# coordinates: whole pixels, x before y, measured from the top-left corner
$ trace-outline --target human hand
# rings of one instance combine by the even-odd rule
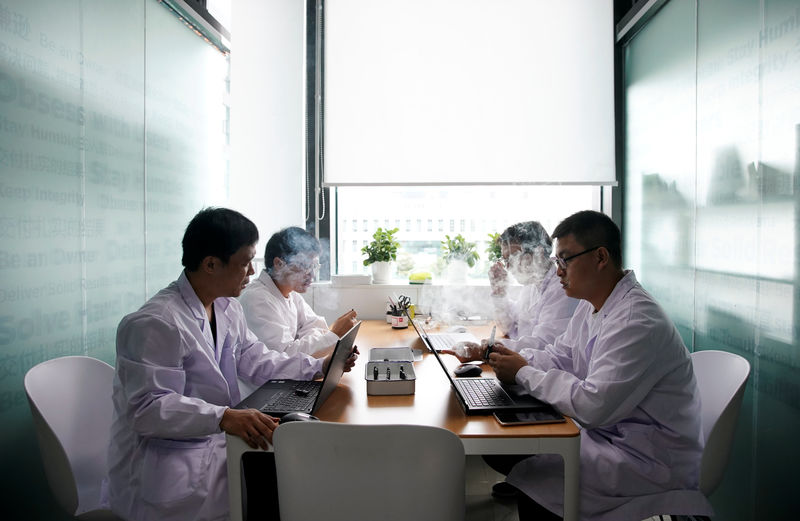
[[[503,382],[511,384],[516,382],[515,378],[518,370],[527,365],[527,361],[518,353],[509,349],[500,342],[495,342],[492,352],[489,356],[489,364],[493,369],[497,378]]]
[[[350,356],[346,359],[344,367],[344,372],[349,372],[353,368],[358,357],[359,353],[357,346],[354,346]]]
[[[252,448],[259,448],[267,450],[272,440],[273,431],[279,423],[279,419],[266,415],[255,409],[245,409],[241,410],[228,408],[225,411],[219,425],[224,432],[240,437]]]
[[[329,328],[334,333],[341,338],[346,333],[354,326],[357,321],[357,313],[352,309],[345,313],[334,321]]]
[[[453,350],[441,350],[440,353],[449,354],[455,356],[459,361],[463,363],[471,361],[483,360],[483,355],[486,347],[473,342],[460,342],[453,346]]]
[[[502,262],[498,261],[490,267],[488,274],[490,285],[492,289],[492,295],[497,296],[505,296],[507,287],[509,283],[508,278],[508,274],[506,269]]]
[[[345,360],[344,367],[344,372],[349,372],[354,366],[359,354],[357,346],[354,346],[349,357]],[[332,358],[333,352],[332,352],[326,356],[323,362],[323,367],[322,369],[323,373],[327,373],[328,368],[330,364]]]

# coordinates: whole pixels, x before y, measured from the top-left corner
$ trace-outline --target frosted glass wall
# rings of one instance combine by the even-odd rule
[[[224,93],[228,58],[197,36],[156,0],[0,0],[0,425],[0,483],[9,519],[61,519],[47,491],[22,385],[23,374],[38,362],[64,355],[89,355],[113,364],[116,327],[121,317],[180,274],[180,239],[188,219],[204,205],[226,203],[227,193]]]
[[[627,264],[637,270],[645,287],[666,307],[691,350],[720,349],[740,354],[751,362],[752,371],[728,471],[722,484],[711,498],[719,520],[792,519],[800,502],[793,488],[796,482],[794,462],[800,461],[800,449],[794,438],[800,427],[800,328],[798,183],[800,134],[800,4],[795,0],[739,0],[715,1],[671,0],[625,48],[626,118],[625,232]]]

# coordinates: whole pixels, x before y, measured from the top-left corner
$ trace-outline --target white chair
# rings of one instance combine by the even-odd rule
[[[750,365],[743,357],[729,352],[713,350],[704,350],[691,353],[701,401],[702,426],[705,444],[701,465],[699,485],[701,491],[707,498],[717,488],[723,476],[730,454],[736,426],[746,384],[750,370]]]
[[[462,442],[454,433],[437,427],[408,425],[357,425],[321,422],[294,422],[281,425],[273,432],[281,519],[285,521],[305,521],[316,519],[331,521],[361,519],[432,521],[463,521],[465,512],[464,450]]]
[[[701,462],[699,489],[707,498],[716,489],[722,478],[730,455],[735,429],[750,368],[750,364],[741,356],[729,352],[714,350],[704,350],[691,353],[694,373],[696,378],[701,402],[702,428],[705,446]],[[648,518],[643,521],[662,521],[676,518],[676,516],[659,515]],[[701,516],[684,516],[689,519],[708,519]]]
[[[79,519],[104,520],[119,520],[117,516],[100,506],[102,480],[107,475],[107,454],[112,416],[112,385],[114,369],[105,362],[86,356],[69,356],[45,361],[31,368],[24,377],[24,386],[32,414],[45,472],[51,490],[60,506],[71,515]]]

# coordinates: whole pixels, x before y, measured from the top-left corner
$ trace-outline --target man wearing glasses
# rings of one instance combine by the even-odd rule
[[[639,520],[659,514],[710,516],[713,512],[707,500],[698,489],[699,471],[703,447],[700,420],[700,402],[689,353],[671,320],[650,295],[639,285],[632,271],[622,269],[620,231],[611,219],[600,212],[580,211],[559,223],[552,235],[558,240],[554,260],[565,295],[581,300],[564,334],[543,349],[525,351],[523,356],[496,343],[489,361],[501,381],[522,385],[531,395],[549,403],[581,425],[581,519],[593,521]],[[525,493],[518,498],[521,519],[556,519],[563,511],[563,464],[558,456],[544,455],[530,457],[520,456],[492,466],[508,474],[508,482]]]
[[[324,318],[315,314],[300,294],[306,292],[318,273],[321,248],[319,241],[312,235],[299,227],[289,227],[276,232],[267,243],[264,256],[265,268],[261,273],[242,293],[240,299],[249,329],[255,333],[259,340],[272,349],[292,354],[303,353],[319,356],[323,355],[356,323],[356,312],[351,310],[339,317],[329,328]]]

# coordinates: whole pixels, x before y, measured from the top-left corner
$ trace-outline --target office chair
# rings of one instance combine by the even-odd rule
[[[737,421],[751,365],[741,356],[729,352],[714,350],[704,350],[691,353],[692,361],[701,401],[702,428],[705,445],[701,462],[699,485],[700,490],[707,498],[717,488],[723,476],[730,454]],[[708,520],[705,516],[672,516],[672,519],[687,519]],[[660,520],[668,516],[654,516],[643,521]]]
[[[82,356],[67,356],[46,361],[34,366],[25,375],[24,386],[32,414],[45,472],[50,488],[58,503],[66,512],[79,519],[104,520],[120,520],[117,516],[100,506],[101,484],[107,473],[107,455],[112,417],[112,385],[114,370],[109,364],[93,358]]]
[[[281,519],[285,521],[306,521],[312,519],[324,519],[328,521],[350,521],[354,519],[380,519],[384,521],[462,521],[465,513],[464,451],[461,441],[454,433],[438,427],[407,425],[357,425],[321,422],[291,422],[279,426],[273,433]]]
[[[746,384],[750,370],[750,365],[743,357],[729,352],[714,350],[695,351],[691,355],[701,400],[702,425],[705,447],[702,458],[700,476],[700,489],[707,498],[717,488],[723,476],[730,454],[736,426]]]

